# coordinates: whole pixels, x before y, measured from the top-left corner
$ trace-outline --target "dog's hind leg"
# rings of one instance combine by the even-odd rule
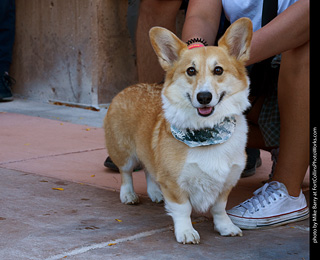
[[[137,164],[138,163],[136,159],[130,158],[127,163],[123,166],[119,168],[121,175],[121,180],[122,182],[120,192],[120,199],[122,203],[127,204],[135,204],[139,203],[139,198],[137,195],[134,191],[132,175],[132,172],[134,168]]]
[[[145,172],[147,184],[147,192],[149,196],[149,197],[152,201],[153,202],[159,203],[163,201],[163,196],[160,188],[158,184],[146,169],[144,170]]]

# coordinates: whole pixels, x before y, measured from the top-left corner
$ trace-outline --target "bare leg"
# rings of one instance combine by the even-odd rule
[[[283,53],[280,70],[278,86],[278,98],[281,122],[280,139],[280,147],[279,156],[273,180],[281,182],[287,187],[288,191],[291,196],[299,196],[301,185],[307,170],[309,163],[309,41],[307,43],[295,49]]]
[[[137,26],[136,36],[137,56],[137,60],[138,76],[139,82],[148,83],[153,83],[160,82],[164,79],[164,74],[163,70],[160,66],[156,56],[154,52],[150,43],[149,36],[149,30],[154,26],[159,26],[164,27],[174,32],[176,31],[176,17],[178,12],[181,5],[182,0],[142,0],[140,4],[139,14]]]
[[[299,196],[302,182],[306,173],[309,163],[309,41],[307,43],[297,48],[288,51],[282,54],[278,85],[278,100],[279,104],[281,129],[280,136],[280,147],[279,156],[274,175],[273,180],[281,182],[287,187],[288,191],[291,196]],[[259,127],[255,124],[251,124],[249,130],[248,147],[252,147],[269,150],[265,145]],[[248,116],[248,120],[252,122],[257,122],[258,116],[253,109]]]

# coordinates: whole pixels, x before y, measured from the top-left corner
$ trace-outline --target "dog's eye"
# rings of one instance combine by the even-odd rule
[[[214,69],[213,73],[216,75],[222,75],[223,73],[223,68],[219,66],[216,66]]]
[[[196,75],[196,69],[193,67],[189,67],[186,72],[188,72],[186,73],[190,76],[192,76]]]

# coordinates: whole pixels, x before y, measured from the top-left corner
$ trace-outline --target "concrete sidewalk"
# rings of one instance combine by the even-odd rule
[[[276,228],[256,231],[244,231],[244,237],[222,237],[214,231],[211,217],[193,214],[194,225],[201,237],[201,245],[180,245],[175,240],[172,228],[172,220],[165,212],[163,204],[153,204],[146,195],[146,184],[143,171],[134,173],[134,183],[136,191],[140,195],[142,203],[137,206],[129,206],[121,204],[119,199],[120,175],[104,168],[103,163],[107,155],[104,145],[103,131],[100,127],[106,110],[95,112],[82,109],[60,107],[21,100],[0,105],[0,223],[0,259],[171,259],[175,258],[196,259],[309,259],[309,221],[307,220]],[[267,179],[271,167],[270,154],[262,152],[263,163],[254,176],[240,180],[237,186],[232,192],[227,207],[231,207],[250,197],[253,191],[262,185],[262,181]],[[303,186],[304,191],[308,199],[309,187],[309,178],[307,174]]]

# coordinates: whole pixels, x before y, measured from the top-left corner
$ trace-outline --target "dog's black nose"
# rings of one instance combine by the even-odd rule
[[[197,95],[197,99],[200,104],[205,105],[209,104],[211,102],[212,98],[212,94],[209,92],[199,92]]]

